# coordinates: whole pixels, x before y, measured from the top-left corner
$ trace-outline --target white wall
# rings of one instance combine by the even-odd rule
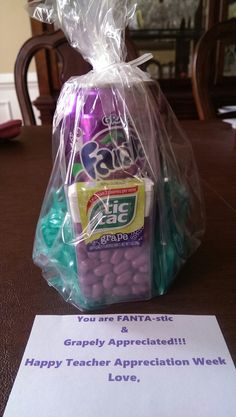
[[[17,98],[15,88],[14,81],[14,77],[12,73],[2,73],[0,76],[0,124],[13,119],[22,119],[22,118]],[[38,89],[38,85],[36,73],[30,73],[28,79],[28,85],[30,96],[32,101],[37,98],[39,94]],[[39,112],[35,109],[34,110],[37,122],[37,124],[40,124],[39,116]]]
[[[0,124],[10,119],[16,119],[21,118],[21,115],[15,91],[14,82],[14,65],[19,50],[22,45],[31,35],[30,21],[27,13],[25,9],[26,0],[0,0],[0,83]],[[35,66],[31,64],[29,78],[29,88],[31,99],[34,100],[38,95],[38,90],[37,79],[35,71]],[[36,117],[39,115],[36,111]]]

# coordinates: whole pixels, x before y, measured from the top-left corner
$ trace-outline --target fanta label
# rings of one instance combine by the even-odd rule
[[[145,156],[142,145],[134,130],[130,127],[128,131],[128,136],[123,126],[120,126],[120,121],[119,117],[115,115],[112,115],[103,119],[104,129],[101,130],[91,138],[91,140],[84,143],[82,141],[78,147],[73,167],[73,173],[76,182],[83,180],[83,176],[91,180],[102,180],[112,178],[121,178],[125,175],[127,178],[127,171],[133,168],[134,172],[130,173],[134,175],[140,167],[141,170],[145,162]],[[116,173],[121,173],[117,177]]]

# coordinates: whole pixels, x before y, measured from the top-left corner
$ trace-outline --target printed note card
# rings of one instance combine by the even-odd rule
[[[128,314],[122,315],[41,316],[35,318],[31,334],[3,417],[156,417],[236,417],[236,377],[235,368],[215,316],[197,316]]]

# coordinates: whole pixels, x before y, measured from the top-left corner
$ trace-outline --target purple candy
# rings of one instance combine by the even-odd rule
[[[99,257],[99,254],[96,252],[87,252],[87,254],[88,258],[92,259],[96,259],[96,261]]]
[[[78,246],[78,257],[79,261],[82,261],[87,259],[87,253],[85,247],[80,244]]]
[[[134,268],[139,269],[139,268],[147,263],[147,254],[145,253],[143,253],[132,261],[132,264]]]
[[[88,273],[89,268],[89,264],[87,260],[87,259],[80,262],[79,263],[79,272],[84,275],[87,271]]]
[[[131,271],[128,271],[124,272],[116,278],[116,281],[117,285],[123,285],[131,281],[132,276],[132,272]]]
[[[116,286],[118,287],[114,287],[112,293],[114,294],[112,295],[119,296],[126,296],[130,295],[130,288],[127,286]]]
[[[84,296],[87,297],[91,297],[92,293],[92,287],[90,286],[84,286],[84,284],[81,288],[81,290]]]
[[[143,250],[143,248],[141,247],[133,247],[126,249],[125,254],[125,258],[128,260],[132,260],[138,256]]]
[[[147,292],[147,286],[143,285],[133,285],[132,288],[132,293],[135,295],[139,295],[144,293]]]
[[[119,249],[118,249],[114,251],[110,261],[112,264],[116,265],[124,258],[124,254],[123,250]]]
[[[114,271],[117,274],[115,275],[120,275],[124,273],[125,272],[130,270],[130,263],[126,260],[124,260],[124,261],[120,263],[121,264],[115,266]]]
[[[106,262],[110,260],[111,256],[111,253],[113,253],[109,250],[103,250],[105,251],[100,251],[100,258],[102,262]]]
[[[100,263],[95,269],[94,271],[96,275],[100,277],[101,276],[103,276],[112,271],[113,267],[111,264],[107,263]]]
[[[142,273],[147,273],[149,271],[149,267],[148,264],[143,264],[145,265],[140,266],[139,271]]]
[[[100,283],[96,283],[98,284],[94,284],[92,288],[92,297],[95,299],[99,299],[103,294],[103,285]]]
[[[109,272],[111,273],[106,274],[103,280],[103,285],[105,289],[112,289],[115,283],[115,280],[116,276],[113,272]]]
[[[98,267],[99,264],[100,266],[100,261],[97,259],[92,259],[86,258],[88,259],[81,261],[83,262],[79,262],[79,272],[83,274],[84,274],[90,270],[94,270],[94,268]]]
[[[139,284],[146,283],[147,281],[147,277],[145,275],[140,273],[137,273],[135,274],[133,279],[134,283]]]
[[[80,278],[80,281],[85,285],[91,285],[97,283],[99,279],[99,277],[98,277],[92,272],[88,272],[87,274],[83,274]]]

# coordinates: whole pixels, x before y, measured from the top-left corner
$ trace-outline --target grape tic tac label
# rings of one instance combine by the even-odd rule
[[[87,249],[91,251],[117,247],[140,246],[143,241],[144,219],[145,197],[145,190],[143,181],[132,179],[123,181],[119,180],[110,180],[98,182],[94,184],[77,183],[77,188],[78,204],[83,233]]]

